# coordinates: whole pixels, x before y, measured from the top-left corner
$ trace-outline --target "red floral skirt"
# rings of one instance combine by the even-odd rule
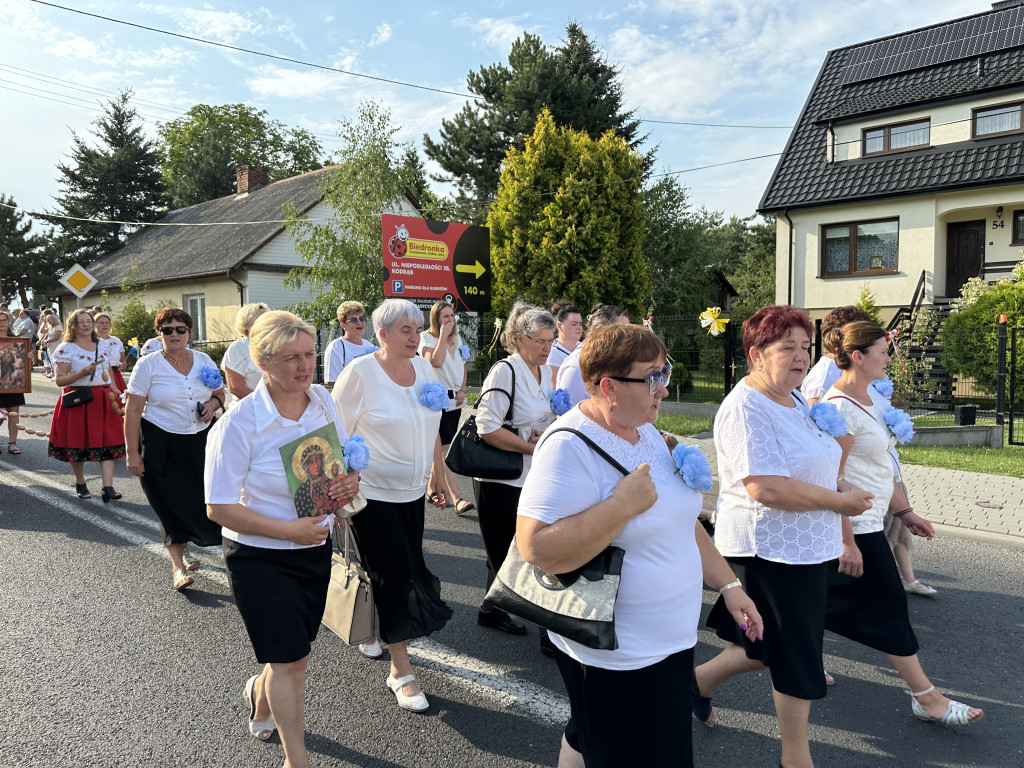
[[[72,408],[63,408],[61,397],[57,400],[51,422],[48,453],[51,457],[67,462],[102,461],[126,457],[122,417],[116,412],[108,394],[112,391],[107,386],[93,386],[94,400]],[[62,394],[72,389],[64,388]]]

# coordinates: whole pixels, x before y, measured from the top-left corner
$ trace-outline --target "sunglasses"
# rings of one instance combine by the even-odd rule
[[[656,371],[642,378],[633,378],[613,376],[607,377],[620,382],[633,383],[647,383],[649,386],[649,394],[655,394],[661,386],[668,387],[672,370],[672,364],[666,364],[660,371]]]
[[[190,330],[184,326],[166,326],[159,329],[161,334],[167,336],[171,335],[172,333],[176,333],[180,335],[186,335]]]
[[[360,316],[353,316],[348,318],[345,322],[348,323],[364,323],[368,320],[366,315],[362,315]]]

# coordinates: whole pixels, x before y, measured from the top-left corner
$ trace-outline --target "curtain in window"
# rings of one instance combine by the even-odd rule
[[[898,222],[879,222],[862,224],[857,226],[856,255],[856,270],[862,270],[884,268],[896,268],[898,264]]]
[[[850,230],[848,226],[830,227],[825,229],[824,267],[825,273],[849,272],[850,268]]]
[[[890,132],[890,148],[893,149],[924,145],[928,144],[930,140],[930,121],[923,121],[916,123],[893,127]]]
[[[1021,106],[1014,106],[976,112],[976,135],[982,135],[1019,130],[1021,126]]]

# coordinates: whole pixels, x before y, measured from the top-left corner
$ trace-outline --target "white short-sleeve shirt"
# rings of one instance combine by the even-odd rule
[[[310,400],[299,420],[294,421],[281,416],[271,398],[265,382],[261,379],[251,395],[239,401],[235,408],[219,419],[211,430],[207,443],[204,475],[206,504],[241,504],[268,518],[285,521],[297,519],[297,514],[284,469],[280,447],[326,424],[329,420],[334,422],[342,446],[347,438],[333,402],[324,388],[315,385],[323,395],[322,401],[311,387],[308,395]],[[300,545],[290,541],[236,532],[224,526],[221,533],[227,538],[247,545],[271,549],[299,549],[317,545]],[[334,522],[331,514],[324,523],[328,528]]]
[[[885,516],[894,488],[893,479],[893,468],[890,453],[895,445],[895,438],[885,424],[884,414],[887,403],[869,387],[868,394],[872,401],[871,406],[863,406],[849,399],[848,395],[833,387],[825,395],[824,399],[837,407],[846,420],[849,433],[854,439],[843,469],[844,477],[852,483],[874,494],[871,508],[860,515],[849,518],[854,534],[870,533],[882,530]]]
[[[245,384],[249,389],[254,390],[263,376],[263,371],[252,361],[250,347],[250,338],[242,337],[233,341],[226,351],[222,360],[222,366],[225,370],[229,369],[242,376]],[[229,399],[228,406],[232,405],[239,400],[228,392]]]
[[[618,670],[638,669],[654,664],[671,654],[695,646],[702,599],[702,565],[694,534],[696,519],[702,503],[701,494],[684,484],[657,429],[648,423],[639,428],[640,440],[636,446],[610,433],[575,408],[560,418],[554,428],[571,427],[585,434],[630,471],[646,461],[659,496],[653,507],[629,521],[611,543],[625,551],[614,617],[619,647],[613,651],[591,649],[552,633],[553,643],[573,658],[590,666]],[[526,479],[517,514],[549,524],[584,511],[610,496],[623,475],[576,435],[554,431],[541,440],[536,454],[538,461]]]
[[[146,356],[156,352],[162,351],[163,347],[161,338],[159,336],[147,340],[142,346],[139,353],[140,357]]]
[[[552,345],[546,364],[556,370],[560,367],[562,363],[574,350],[569,349],[556,340]],[[577,342],[576,349],[581,345]]]
[[[374,352],[380,349],[364,338],[358,346],[342,337],[338,337],[329,343],[323,355],[324,377],[324,382],[336,382],[346,365],[358,358]]]
[[[549,376],[543,370],[539,383],[523,359],[516,353],[494,365],[481,386],[481,393],[493,388],[501,390],[482,394],[477,403],[476,421],[478,434],[485,435],[501,428],[509,405],[509,400],[505,393],[511,391],[513,376],[508,363],[515,367],[515,389],[511,425],[518,436],[527,441],[531,438],[535,427],[543,431],[554,421],[555,415],[551,406],[552,389]],[[523,454],[523,472],[518,478],[510,480],[487,480],[521,488],[532,466],[532,455]]]
[[[193,349],[193,365],[185,376],[175,370],[162,354],[147,355],[138,361],[132,371],[127,390],[130,395],[139,395],[147,398],[142,414],[143,418],[167,432],[178,434],[195,434],[208,428],[210,423],[201,421],[196,409],[197,403],[209,400],[213,390],[200,380],[200,371],[205,367],[217,368],[214,361],[205,353]]]
[[[438,379],[446,389],[454,391],[461,389],[465,378],[466,364],[461,355],[459,349],[462,344],[461,338],[457,335],[455,337],[454,346],[450,345],[446,347],[444,364],[439,368],[435,368]],[[422,332],[419,350],[421,356],[425,348],[436,348],[438,339],[428,332]]]
[[[413,501],[424,495],[433,459],[433,451],[442,413],[419,402],[425,383],[437,380],[433,368],[422,356],[411,359],[416,375],[413,385],[406,387],[395,383],[386,373],[374,355],[365,355],[347,365],[336,382],[332,394],[347,434],[363,436],[370,451],[370,464],[360,475],[360,489],[368,499],[399,503]]]
[[[582,378],[579,360],[582,345],[566,357],[560,365],[556,379],[556,388],[567,390],[573,406],[584,400],[589,399],[590,396],[586,389]]]
[[[97,366],[92,376],[84,375],[64,386],[72,387],[85,386],[108,386],[110,378],[109,370],[110,356],[109,350],[101,341],[97,345],[97,350],[87,350],[70,341],[60,344],[52,355],[53,364],[64,363],[70,363],[69,373],[74,373],[82,370],[97,360]]]
[[[110,365],[114,367],[119,367],[124,349],[124,345],[118,337],[114,336],[110,336],[106,339],[101,339],[100,343],[104,345],[110,352],[109,357]]]
[[[742,480],[750,476],[782,476],[831,489],[836,488],[842,451],[835,439],[820,429],[810,418],[806,404],[794,393],[792,407],[781,406],[747,384],[743,378],[725,398],[715,418],[714,435],[720,478],[720,489],[714,542],[723,555],[737,557],[755,556],[771,561],[792,564],[815,564],[838,558],[842,552],[840,514],[827,509],[798,512],[769,507],[755,501],[747,492]]]
[[[802,394],[806,400],[820,400],[824,395],[838,380],[841,375],[841,371],[832,358],[824,354],[807,373],[800,389]]]

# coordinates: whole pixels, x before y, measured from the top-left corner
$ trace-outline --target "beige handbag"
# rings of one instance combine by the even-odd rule
[[[335,534],[339,552],[332,555],[333,560],[326,604],[322,623],[348,644],[353,645],[368,641],[374,637],[374,603],[369,576],[359,562],[358,557],[354,560],[350,557],[351,536],[347,526],[336,523]],[[344,545],[338,530],[339,526],[344,529]]]

